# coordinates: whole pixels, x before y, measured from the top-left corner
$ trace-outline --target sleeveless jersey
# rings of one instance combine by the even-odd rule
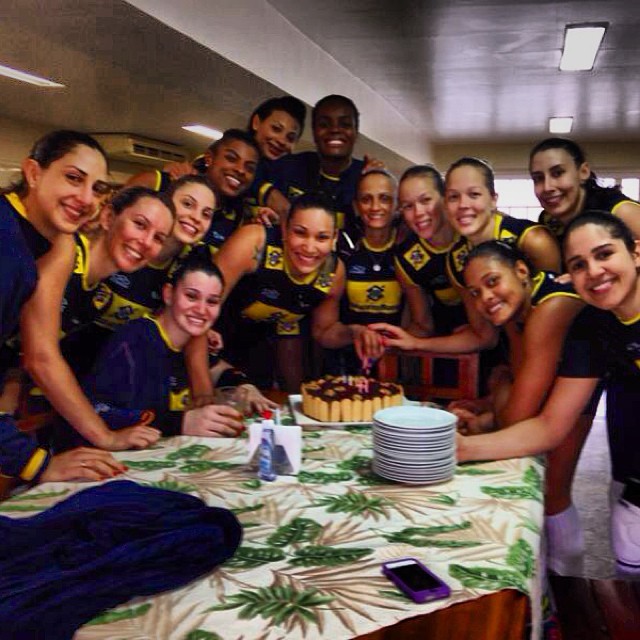
[[[580,296],[575,291],[572,284],[568,283],[564,284],[554,281],[558,274],[552,272],[540,271],[532,279],[533,283],[532,296],[531,300],[533,308],[551,298],[558,297],[568,297],[580,300]]]
[[[492,240],[500,240],[506,243],[520,248],[526,236],[533,228],[545,228],[541,225],[527,220],[512,217],[498,212],[494,214]],[[464,288],[463,271],[466,262],[466,258],[473,246],[466,238],[461,237],[450,250],[447,256],[447,272],[451,281]]]
[[[597,210],[610,212],[615,215],[617,209],[621,204],[629,202],[636,203],[617,189],[597,186],[587,188],[583,211],[592,210]],[[559,220],[543,210],[539,216],[539,222],[547,227],[557,238],[561,244],[564,237],[565,225]]]
[[[467,323],[467,318],[460,294],[451,283],[447,274],[446,263],[447,253],[460,237],[455,236],[451,244],[445,247],[437,247],[413,233],[411,233],[395,247],[396,267],[406,278],[410,282],[421,287],[429,296],[432,302],[432,313],[437,335],[447,335],[460,326]]]
[[[356,194],[357,181],[362,171],[364,164],[360,159],[352,159],[351,164],[338,176],[331,176],[321,171],[320,164],[320,158],[316,152],[311,151],[287,155],[271,164],[272,180],[273,184],[290,200],[306,192],[313,191],[321,191],[333,200],[337,213],[338,228],[348,230],[355,238],[362,235],[361,228],[352,204]]]
[[[34,291],[37,281],[37,273],[36,260],[47,252],[51,246],[50,242],[39,233],[28,220],[25,208],[17,194],[13,192],[0,196],[0,245],[2,253],[0,257],[0,343],[16,332],[21,308]]]
[[[108,287],[102,282],[91,285],[87,282],[90,257],[89,242],[86,236],[78,233],[75,237],[76,247],[76,256],[73,271],[67,284],[63,296],[61,314],[61,331],[64,336],[90,324],[98,318],[104,308],[109,305],[111,293]]]
[[[243,277],[236,286],[225,304],[225,310],[232,312],[239,312],[242,317],[251,321],[271,323],[275,324],[277,336],[300,336],[300,321],[325,299],[329,292],[334,280],[337,260],[332,254],[319,269],[302,280],[296,280],[290,273],[285,261],[281,231],[279,227],[266,228],[266,242],[257,271]]]
[[[394,254],[395,231],[386,245],[378,248],[371,247],[364,237],[359,240],[351,253],[343,257],[346,277],[345,290],[341,303],[341,318],[347,324],[360,324],[364,325],[376,322],[387,322],[399,325],[402,309],[402,290],[395,273]]]

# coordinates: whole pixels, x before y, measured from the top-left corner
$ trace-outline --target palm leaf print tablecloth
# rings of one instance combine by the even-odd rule
[[[139,483],[190,493],[213,505],[232,509],[244,525],[244,538],[238,554],[207,577],[181,589],[149,598],[140,598],[96,618],[76,634],[76,640],[202,640],[351,638],[405,619],[506,588],[515,588],[531,596],[534,629],[539,621],[540,590],[538,564],[543,502],[542,489],[543,467],[537,459],[528,458],[459,466],[452,481],[435,485],[412,486],[388,482],[371,473],[371,429],[355,426],[341,430],[304,432],[303,469],[298,477],[282,476],[274,482],[261,482],[245,462],[247,440],[180,437],[163,440],[154,449],[116,454],[130,467],[126,477]],[[423,605],[414,604],[380,573],[381,562],[404,556],[416,556],[451,586],[451,598]],[[43,484],[0,504],[0,515],[29,516],[88,486],[80,483]]]

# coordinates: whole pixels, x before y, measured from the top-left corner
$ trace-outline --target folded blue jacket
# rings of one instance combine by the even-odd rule
[[[142,486],[129,481],[114,481],[79,492],[41,513],[24,519],[0,518],[0,635],[3,640],[70,639],[78,628],[101,612],[137,596],[144,596],[179,587],[210,571],[233,555],[241,541],[242,529],[234,515],[225,509],[206,506],[200,499],[186,494]]]

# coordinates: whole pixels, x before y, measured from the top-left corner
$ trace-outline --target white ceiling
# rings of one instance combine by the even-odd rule
[[[201,122],[222,128],[244,125],[249,112],[261,99],[287,91],[312,104],[325,93],[342,92],[354,98],[362,114],[361,130],[365,137],[360,150],[387,156],[391,163],[429,160],[434,144],[495,141],[532,142],[545,136],[548,116],[575,115],[574,137],[580,140],[640,141],[640,3],[636,0],[576,0],[509,2],[502,0],[179,0],[4,0],[0,5],[0,62],[49,77],[68,85],[64,90],[44,90],[0,77],[0,116],[52,126],[73,126],[93,131],[125,131],[182,144],[196,151],[207,142],[179,129],[181,124]],[[592,72],[562,73],[557,70],[565,23],[606,20],[611,24]]]

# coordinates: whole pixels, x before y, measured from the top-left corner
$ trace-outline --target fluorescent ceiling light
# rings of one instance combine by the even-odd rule
[[[204,125],[195,124],[193,125],[186,125],[182,127],[183,129],[200,135],[207,138],[214,140],[220,139],[223,135],[222,131],[208,127]]]
[[[19,81],[43,87],[54,88],[62,88],[66,85],[59,83],[9,67],[0,65],[0,75],[2,75]]]
[[[573,117],[551,117],[549,120],[549,132],[556,134],[563,134],[570,133],[572,128],[573,122]]]
[[[569,71],[590,70],[594,67],[595,58],[605,33],[608,23],[587,23],[583,24],[567,25],[565,29],[563,51],[559,67],[560,71]]]

